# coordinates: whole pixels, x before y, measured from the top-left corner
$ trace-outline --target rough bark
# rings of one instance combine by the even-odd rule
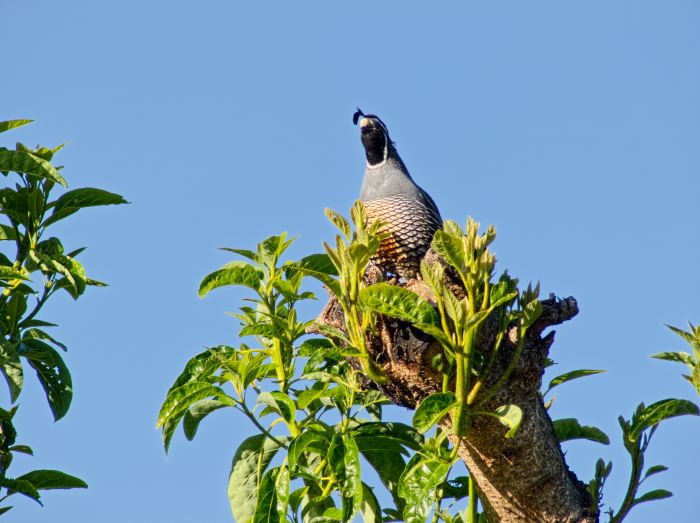
[[[552,425],[539,392],[547,356],[554,339],[554,331],[542,336],[544,330],[574,317],[579,311],[574,297],[559,299],[553,296],[542,301],[543,314],[529,331],[518,364],[505,386],[486,403],[485,408],[489,411],[506,404],[516,404],[523,410],[523,421],[515,436],[509,439],[504,438],[504,427],[495,419],[483,416],[474,418],[471,428],[459,444],[459,453],[476,482],[487,517],[492,522],[597,522],[598,518],[585,487],[568,468]],[[379,318],[377,335],[368,334],[368,344],[371,355],[388,376],[388,382],[380,386],[368,379],[365,386],[380,389],[396,404],[413,409],[425,396],[441,390],[441,375],[432,368],[433,357],[442,350],[433,339],[403,322],[388,318]],[[512,328],[485,383],[485,390],[501,376],[512,358],[518,341],[516,331]],[[343,312],[335,299],[331,298],[317,321],[344,329]],[[476,349],[486,356],[490,353],[495,335],[494,329],[487,321],[480,333]],[[412,280],[405,286],[431,301],[430,289],[421,281]],[[458,295],[462,293],[458,279],[447,269],[445,282]],[[443,263],[430,251],[425,259],[430,263]]]

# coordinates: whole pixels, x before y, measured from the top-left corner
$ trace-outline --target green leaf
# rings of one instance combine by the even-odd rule
[[[64,352],[67,351],[66,345],[58,341],[51,336],[47,333],[40,329],[36,328],[31,328],[26,330],[23,335],[23,340],[32,339],[37,339],[47,341],[61,348]]]
[[[22,480],[30,482],[37,490],[69,489],[78,488],[86,488],[89,486],[84,481],[76,477],[60,471],[54,470],[34,470],[17,478],[17,480]]]
[[[205,381],[217,371],[227,360],[235,358],[237,353],[235,348],[223,345],[209,348],[193,357],[187,363],[184,369],[175,381],[169,390],[168,394],[175,389],[187,383],[195,381]]]
[[[258,495],[258,490],[262,477],[274,456],[281,446],[261,433],[244,440],[238,448],[233,459],[228,488],[228,495],[234,520],[239,523],[245,523],[250,522],[256,512],[256,499]],[[287,438],[278,438],[283,443]]]
[[[25,480],[5,478],[0,478],[0,487],[5,487],[8,491],[7,496],[19,493],[24,495],[36,501],[41,505],[40,496],[38,491],[31,482]]]
[[[292,399],[285,393],[278,391],[269,392],[263,391],[258,396],[256,404],[263,404],[268,405],[271,409],[282,417],[288,423],[292,422],[296,416],[296,407]]]
[[[676,399],[666,399],[657,402],[643,409],[633,417],[632,424],[629,433],[630,440],[637,441],[643,431],[657,424],[666,419],[683,415],[700,415],[700,410],[696,404],[688,400]]]
[[[23,387],[23,369],[18,352],[14,346],[3,337],[0,337],[0,370],[4,376],[10,392],[10,400],[14,403],[17,399]]]
[[[253,517],[252,523],[279,523],[280,519],[280,515],[278,511],[277,486],[277,479],[281,469],[277,467],[266,472],[263,477],[258,490],[255,511]]]
[[[60,196],[54,203],[52,215],[44,221],[43,225],[47,226],[60,220],[74,213],[83,208],[95,206],[100,206],[124,204],[130,203],[121,196],[121,195],[97,188],[79,188],[67,192]]]
[[[184,433],[187,439],[191,441],[195,436],[199,425],[203,418],[212,412],[219,409],[230,406],[229,404],[218,400],[204,399],[206,400],[201,400],[191,405],[184,415],[182,424]]]
[[[32,448],[27,445],[15,445],[7,449],[13,452],[17,452],[29,455],[34,455]]]
[[[61,356],[55,349],[43,341],[35,339],[25,339],[20,344],[20,354],[27,359],[29,365],[35,369],[38,378],[45,391],[50,408],[56,421],[63,417],[69,409],[72,399],[72,381],[70,373]]]
[[[522,420],[522,410],[516,405],[509,404],[501,406],[494,410],[494,412],[477,412],[476,415],[485,415],[495,417],[505,426],[509,427],[509,431],[505,435],[506,438],[510,438],[514,436]]]
[[[224,247],[220,250],[222,250],[238,254],[256,262],[258,261],[256,253],[250,250]]]
[[[9,171],[41,177],[55,182],[67,188],[67,184],[65,180],[51,163],[30,153],[22,151],[0,150],[0,171]]]
[[[300,269],[310,270],[315,272],[334,276],[339,275],[335,266],[328,255],[323,253],[317,253],[304,257],[293,264]]]
[[[368,422],[357,426],[351,431],[358,442],[361,438],[381,436],[394,439],[398,441],[403,445],[417,451],[423,447],[424,443],[424,438],[417,430],[410,426],[399,422]]]
[[[415,324],[428,324],[439,325],[439,317],[434,308],[425,300],[416,294],[404,288],[383,283],[379,283],[363,289],[360,294],[360,298],[365,305],[376,312],[403,320]]]
[[[345,433],[342,437],[343,445],[345,449],[344,455],[343,474],[341,482],[341,494],[344,498],[343,502],[344,510],[344,521],[351,521],[357,512],[359,512],[363,501],[363,495],[361,479],[361,468],[359,458],[359,452],[357,444],[351,434]],[[346,504],[345,500],[352,500]]]
[[[381,507],[374,493],[372,488],[363,482],[362,483],[362,502],[360,510],[360,515],[361,513],[363,523],[382,523],[383,520],[381,514]]]
[[[0,224],[0,241],[7,240],[16,240],[16,233],[14,228],[8,225]]]
[[[206,276],[200,284],[198,293],[200,297],[203,297],[213,289],[229,285],[239,285],[246,286],[257,291],[259,287],[262,277],[262,273],[257,269],[248,263],[240,261],[234,261],[225,265],[220,269]]]
[[[399,484],[399,494],[406,502],[403,514],[405,523],[426,523],[428,515],[436,499],[436,488],[445,481],[448,472],[451,464],[437,459],[425,458],[417,453],[408,464]]]
[[[644,479],[645,479],[651,476],[667,470],[669,468],[663,465],[654,465],[656,466],[649,467],[644,475]]]
[[[242,328],[239,333],[239,336],[243,337],[248,336],[258,336],[266,338],[280,338],[284,333],[275,325],[268,323],[257,323],[255,324],[247,325]]]
[[[15,279],[28,280],[28,278],[21,272],[13,268],[4,265],[0,265],[0,280],[11,280]]]
[[[334,295],[339,297],[343,295],[338,280],[332,276],[328,274],[314,270],[304,267],[299,267],[299,270],[306,276],[310,276],[318,280],[326,286]]]
[[[686,352],[663,352],[650,356],[653,358],[669,361],[675,362],[679,362],[687,365],[691,367],[691,368],[695,366],[696,362],[692,355]]]
[[[356,442],[360,453],[375,470],[381,481],[390,493],[397,508],[402,511],[405,503],[398,493],[398,484],[406,464],[403,456],[408,454],[400,440],[384,436],[359,435],[354,433]]]
[[[281,255],[292,242],[293,240],[286,241],[286,233],[282,233],[281,235],[268,237],[268,238],[257,244],[257,259],[269,267],[274,266]]]
[[[423,433],[427,431],[442,419],[457,403],[454,393],[450,392],[444,393],[435,393],[428,396],[420,403],[413,416],[413,425],[419,433]]]
[[[346,218],[330,208],[326,208],[324,212],[329,220],[340,230],[347,239],[351,239],[352,232],[351,228]]]
[[[16,119],[14,120],[4,121],[0,122],[0,133],[16,128],[17,128],[30,123],[34,120],[26,119]]]
[[[672,492],[662,489],[658,489],[656,490],[650,491],[637,498],[633,502],[633,506],[641,503],[655,500],[659,500],[671,497],[673,496]]]
[[[558,376],[554,378],[550,381],[547,390],[541,395],[545,395],[555,387],[569,381],[583,377],[587,376],[607,372],[604,370],[580,369],[571,371]]]
[[[1,507],[0,510],[0,515],[4,514],[13,508],[13,506],[7,506],[5,507]]]
[[[466,262],[464,254],[461,231],[457,225],[447,219],[445,222],[445,230],[440,230],[436,231],[431,244],[432,249],[442,258],[461,273],[463,273]],[[454,225],[453,230],[449,227],[450,223]],[[448,229],[452,230],[452,234],[445,231]],[[459,235],[456,233],[459,229]]]
[[[303,454],[307,452],[313,452],[321,455],[325,455],[330,442],[328,437],[325,433],[314,430],[304,430],[301,434],[292,441],[289,447],[288,454],[288,460],[289,468],[293,471]]]
[[[609,438],[604,432],[597,428],[592,426],[581,426],[576,418],[566,418],[564,419],[553,420],[554,429],[558,440],[561,442],[578,439],[585,439],[607,445],[610,443]]]
[[[171,390],[168,394],[165,401],[162,406],[157,421],[156,428],[162,428],[164,448],[167,453],[169,445],[178,423],[182,419],[189,408],[198,401],[213,397],[222,402],[226,403],[231,406],[235,404],[234,400],[227,395],[222,389],[207,382],[196,381],[190,382]]]

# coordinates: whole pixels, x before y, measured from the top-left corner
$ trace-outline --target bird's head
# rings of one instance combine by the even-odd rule
[[[375,115],[371,114],[365,114],[358,108],[353,117],[353,122],[357,125],[359,121],[361,133],[361,140],[365,150],[368,165],[375,166],[385,163],[388,158],[390,150],[393,144],[389,136],[388,129],[381,119]]]

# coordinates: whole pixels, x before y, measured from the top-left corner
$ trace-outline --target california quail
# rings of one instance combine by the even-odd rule
[[[419,270],[420,262],[430,245],[434,234],[442,225],[442,220],[438,209],[432,198],[413,181],[390,138],[386,125],[375,115],[365,115],[359,108],[352,119],[356,125],[359,119],[361,131],[361,139],[366,153],[366,169],[360,195],[370,222],[380,220],[384,225],[383,231],[388,233],[387,239],[383,240],[372,262],[384,272],[395,274],[405,279],[415,278]]]

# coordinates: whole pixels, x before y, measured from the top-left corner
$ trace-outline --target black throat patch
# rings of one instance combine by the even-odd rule
[[[361,140],[364,147],[367,161],[370,166],[380,164],[387,159],[389,147],[388,138],[385,133],[381,128],[367,126],[362,129],[361,136]]]

